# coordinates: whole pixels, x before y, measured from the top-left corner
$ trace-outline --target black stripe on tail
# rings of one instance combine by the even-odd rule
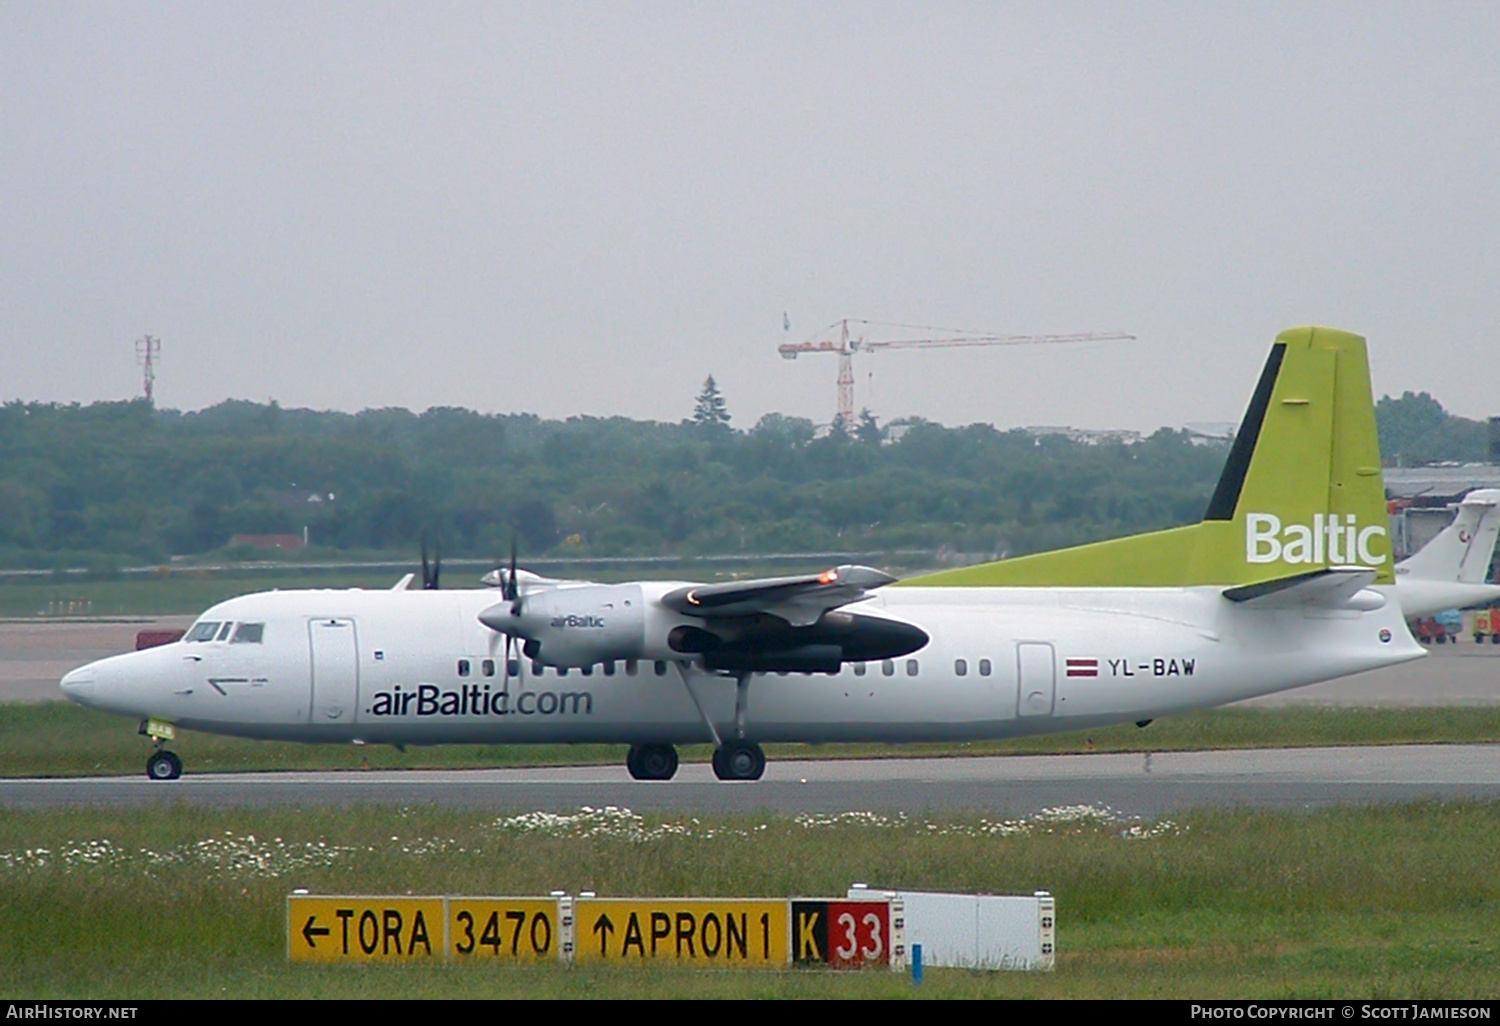
[[[1276,343],[1270,353],[1217,485],[1203,518],[1206,521],[1227,521],[1233,518],[1286,350],[1286,343]]]

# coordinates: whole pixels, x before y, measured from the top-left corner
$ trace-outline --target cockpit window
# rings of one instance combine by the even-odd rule
[[[231,644],[248,643],[261,644],[263,641],[264,623],[251,623],[241,622],[230,639]]]
[[[224,641],[228,639],[233,626],[233,622],[225,622],[222,627],[218,635],[216,640],[220,641]]]
[[[217,621],[199,621],[190,631],[183,640],[187,642],[200,642],[213,640],[219,630],[221,623]]]

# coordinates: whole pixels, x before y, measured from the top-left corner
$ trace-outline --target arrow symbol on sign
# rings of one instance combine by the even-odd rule
[[[600,957],[606,955],[608,938],[614,932],[615,926],[605,913],[596,922],[591,931],[599,935],[600,941]]]
[[[309,917],[302,931],[302,934],[309,948],[315,948],[314,936],[326,936],[330,934],[330,928],[325,927],[321,928],[314,927],[316,916],[314,915]]]

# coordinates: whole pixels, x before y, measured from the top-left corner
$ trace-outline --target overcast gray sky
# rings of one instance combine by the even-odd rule
[[[1428,390],[1462,416],[1500,413],[1500,5],[1381,3],[377,3],[0,3],[0,399],[87,401],[140,394],[132,342],[146,332],[162,338],[158,404],[195,409],[232,397],[318,408],[459,405],[486,411],[682,419],[711,371],[741,428],[770,410],[827,421],[834,412],[836,361],[827,355],[784,362],[775,350],[845,316],[1010,333],[1129,331],[1140,340],[1086,347],[891,352],[855,357],[856,399],[884,418],[1142,428],[1238,418],[1273,334],[1296,323],[1333,323],[1369,337],[1376,391]]]

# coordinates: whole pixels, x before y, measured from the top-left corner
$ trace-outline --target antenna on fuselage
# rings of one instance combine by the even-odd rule
[[[421,543],[422,584],[423,590],[439,590],[441,559],[440,544],[434,544],[434,557],[432,562],[429,566],[426,536],[424,532]]]

